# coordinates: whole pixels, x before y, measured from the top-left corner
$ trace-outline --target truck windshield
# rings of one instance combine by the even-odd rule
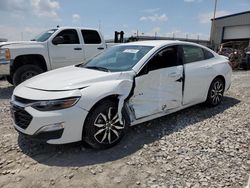
[[[57,29],[50,29],[50,30],[43,32],[37,36],[33,39],[32,40],[32,41],[43,42],[47,40],[56,30],[57,32]]]
[[[120,46],[115,46],[110,48],[106,51],[102,53],[90,60],[85,64],[81,64],[80,67],[88,68],[91,69],[95,69],[103,71],[115,72],[124,71],[129,71],[154,47],[150,46],[130,45],[122,45]]]

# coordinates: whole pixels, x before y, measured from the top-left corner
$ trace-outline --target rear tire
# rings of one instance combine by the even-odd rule
[[[38,66],[34,65],[33,65],[27,64],[29,65],[24,65],[18,68],[15,72],[13,76],[13,84],[16,86],[23,82],[24,81],[33,77],[43,72],[44,72],[43,69]]]
[[[83,140],[87,143],[92,147],[98,149],[104,149],[109,148],[117,144],[125,134],[127,128],[125,120],[123,121],[123,125],[120,124],[118,114],[118,106],[115,102],[108,100],[104,101],[102,101],[102,103],[89,112],[89,114],[85,121],[85,124],[83,130]]]
[[[215,78],[212,82],[209,89],[207,97],[206,104],[211,107],[213,107],[218,105],[221,103],[223,96],[225,87],[225,83],[224,82],[221,78],[217,77],[219,78]]]

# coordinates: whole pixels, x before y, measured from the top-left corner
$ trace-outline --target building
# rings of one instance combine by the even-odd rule
[[[218,49],[220,44],[228,42],[235,43],[235,44],[240,42],[242,44],[246,47],[249,46],[250,38],[250,11],[245,11],[247,12],[243,12],[226,16],[215,18],[215,20],[212,19],[211,36],[211,42],[212,46],[214,49]]]

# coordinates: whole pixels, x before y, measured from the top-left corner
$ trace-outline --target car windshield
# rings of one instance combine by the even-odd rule
[[[101,70],[102,71],[113,72],[128,71],[132,69],[132,67],[138,63],[153,47],[154,46],[150,46],[130,45],[124,45],[120,46],[115,46],[110,48],[106,51],[97,56],[90,60],[85,64],[81,64],[80,67],[84,67],[85,68]]]
[[[32,41],[43,42],[47,40],[56,30],[57,32],[57,29],[52,29],[47,31],[46,31],[40,34],[33,39],[32,40]]]

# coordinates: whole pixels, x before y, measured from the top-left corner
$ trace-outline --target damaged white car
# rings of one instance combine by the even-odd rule
[[[216,106],[221,102],[224,92],[230,88],[232,71],[226,59],[207,48],[196,44],[178,41],[145,41],[118,45],[113,47],[84,64],[66,67],[42,74],[28,80],[15,88],[11,101],[11,108],[15,130],[27,136],[43,140],[51,144],[63,144],[83,140],[95,148],[105,148],[110,147],[118,143],[126,131],[127,127],[169,114],[190,106],[204,102],[211,106]]]

